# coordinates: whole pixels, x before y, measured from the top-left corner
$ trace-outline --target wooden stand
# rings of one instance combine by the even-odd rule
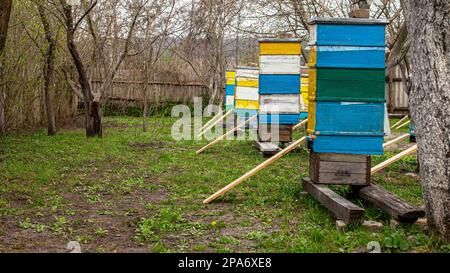
[[[263,156],[268,157],[272,156],[279,152],[280,149],[279,146],[274,143],[270,142],[266,142],[254,141],[254,145],[260,152]]]
[[[407,223],[414,223],[417,219],[425,216],[425,211],[415,206],[410,204],[392,193],[381,187],[377,185],[373,184],[366,187],[361,188],[357,191],[359,196],[365,200],[372,203],[377,207],[390,215],[400,222]]]
[[[339,195],[324,185],[319,185],[314,183],[308,178],[304,178],[302,181],[303,189],[307,191],[311,195],[324,206],[334,214],[336,218],[343,221],[347,224],[352,223],[358,223],[362,222],[364,215],[364,209],[357,206]]]
[[[263,124],[259,124],[258,129],[258,138],[260,142],[279,142],[283,143],[287,142],[291,142],[292,140],[293,125],[277,125]]]
[[[400,222],[407,223],[413,223],[419,218],[424,217],[425,212],[419,208],[409,203],[383,188],[377,185],[371,183],[371,174],[384,168],[390,163],[395,162],[406,155],[416,151],[417,146],[414,146],[404,152],[385,162],[371,169],[371,161],[370,156],[360,155],[330,154],[320,154],[311,152],[310,165],[310,178],[303,179],[303,188],[328,209],[339,219],[347,223],[361,220],[365,211],[358,207],[329,189],[325,184],[344,185],[351,185],[355,195],[373,204],[380,209],[384,211]]]

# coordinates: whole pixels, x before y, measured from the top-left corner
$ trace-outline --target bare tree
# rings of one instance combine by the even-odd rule
[[[446,239],[450,241],[450,110],[450,2],[446,0],[402,0],[410,41],[414,41],[411,45],[411,54],[412,86],[409,101],[411,114],[415,124],[415,129],[419,150],[420,170],[423,192],[426,203],[427,216],[429,225],[434,228]]]
[[[47,42],[47,49],[45,53],[44,81],[44,90],[45,104],[47,119],[47,127],[48,135],[51,136],[56,134],[56,129],[55,116],[52,101],[51,89],[54,83],[55,63],[55,54],[57,43],[54,32],[52,29],[50,22],[50,17],[45,10],[44,5],[40,2],[38,2],[37,5],[40,19],[44,28],[45,35]]]
[[[4,107],[6,95],[6,90],[5,92],[6,85],[4,81],[3,68],[4,50],[6,42],[10,17],[12,6],[12,0],[2,0],[0,3],[0,134],[5,133],[6,129],[5,107]]]

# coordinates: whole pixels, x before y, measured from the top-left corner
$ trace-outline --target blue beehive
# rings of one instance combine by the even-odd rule
[[[378,71],[382,74],[385,68],[385,28],[386,22],[382,20],[347,18],[317,18],[310,21],[310,47],[309,62],[310,72],[309,95],[309,113],[308,131],[311,135],[312,145],[312,151],[318,153],[338,153],[367,155],[382,154],[383,150],[382,146],[384,139],[384,101],[367,99],[384,93],[384,85],[376,85],[369,79],[357,79],[359,85],[369,87],[367,92],[376,92],[373,94],[366,94],[347,88],[353,94],[347,95],[341,92],[347,92],[339,88],[339,79],[333,79],[337,83],[326,90],[327,85],[318,83],[324,77],[314,77],[318,74],[325,75],[325,71],[335,71],[342,75],[351,74],[360,69]],[[320,87],[320,92],[316,92],[316,87]],[[325,93],[327,97],[320,97]],[[332,97],[333,101],[326,100]],[[383,90],[379,90],[380,86]]]

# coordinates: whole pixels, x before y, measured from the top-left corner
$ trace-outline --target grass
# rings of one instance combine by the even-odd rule
[[[84,130],[64,130],[54,137],[47,137],[44,130],[29,134],[10,135],[1,140],[0,155],[0,252],[62,252],[69,241],[78,240],[85,252],[260,252],[366,252],[366,245],[372,241],[379,241],[384,252],[450,252],[450,246],[439,240],[436,235],[415,225],[403,225],[394,230],[389,227],[389,216],[359,199],[351,199],[366,210],[366,219],[385,223],[383,231],[374,232],[360,226],[351,226],[342,232],[336,231],[333,218],[326,209],[309,196],[300,194],[302,190],[300,180],[308,173],[308,150],[302,148],[290,154],[209,205],[203,205],[201,201],[263,161],[258,152],[246,141],[224,141],[201,155],[195,155],[194,151],[205,145],[206,141],[173,141],[170,134],[175,119],[166,117],[149,119],[149,132],[143,133],[140,125],[142,121],[138,118],[114,117],[105,120],[105,136],[101,139],[86,139]],[[416,172],[417,164],[414,156],[410,156],[372,178],[378,183],[414,204],[422,205],[421,189]],[[402,150],[400,146],[379,157],[374,157],[373,165]],[[334,187],[340,194],[347,194],[348,188]],[[297,132],[295,138],[305,133]],[[406,132],[405,128],[394,133]]]

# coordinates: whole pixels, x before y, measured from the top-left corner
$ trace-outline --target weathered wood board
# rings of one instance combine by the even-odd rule
[[[348,224],[351,223],[358,223],[362,222],[364,215],[364,209],[357,206],[346,199],[342,197],[324,185],[315,184],[308,178],[304,178],[302,181],[303,188],[325,207],[331,212],[333,213],[336,218],[343,221]]]
[[[377,207],[386,212],[396,219],[401,222],[408,223],[414,223],[417,219],[425,216],[425,211],[413,205],[402,199],[378,185],[372,183],[372,185],[358,189],[356,188],[359,196],[364,199],[372,203]]]
[[[259,75],[259,69],[255,67],[238,67],[236,74],[237,82],[241,78],[254,79],[258,79]]]
[[[286,125],[264,124],[259,124],[258,129],[258,137],[259,141],[264,142],[291,142],[292,140],[292,125]]]
[[[270,156],[274,155],[280,151],[280,150],[279,146],[274,143],[270,142],[266,142],[254,141],[254,144],[257,149],[265,156]]]
[[[341,185],[369,185],[371,180],[371,157],[363,155],[337,154],[333,154],[323,153],[319,154],[311,151],[310,156],[310,177],[313,182],[318,184]]]
[[[291,94],[283,95],[275,94],[273,95],[260,95],[260,103],[259,114],[300,114],[300,94]]]
[[[300,70],[301,60],[300,56],[280,55],[264,55],[260,57],[260,74],[300,74]]]

